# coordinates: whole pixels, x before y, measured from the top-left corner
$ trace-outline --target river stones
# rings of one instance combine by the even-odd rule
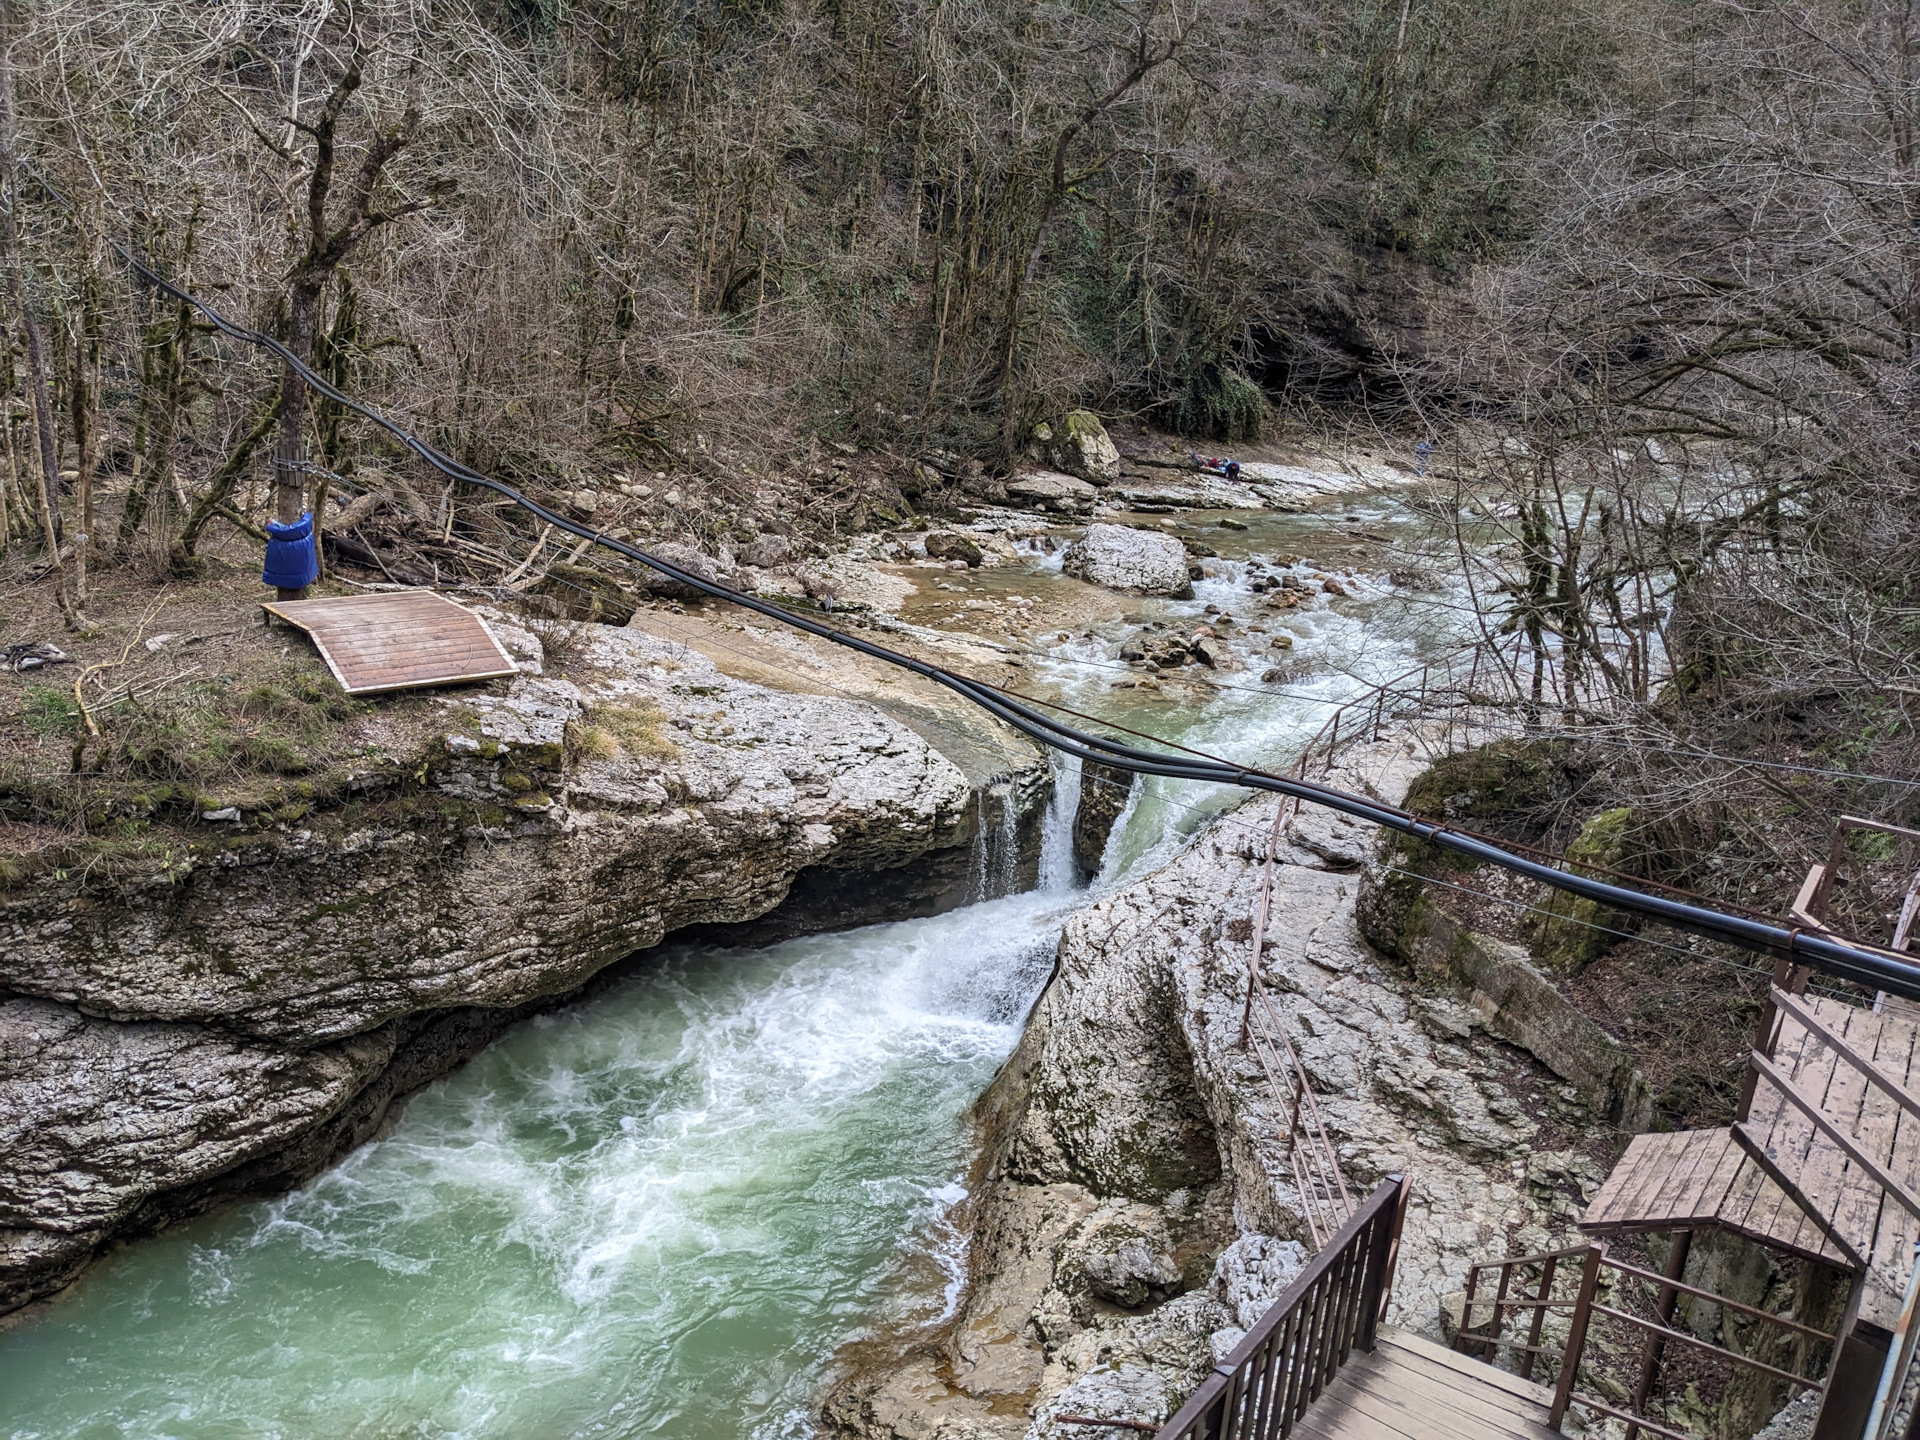
[[[1110,589],[1133,594],[1191,598],[1192,591],[1185,548],[1177,537],[1113,524],[1093,524],[1063,554],[1062,572]]]

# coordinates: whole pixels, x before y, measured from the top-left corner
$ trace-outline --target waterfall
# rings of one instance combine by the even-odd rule
[[[995,859],[994,876],[995,887],[993,899],[1014,894],[1018,883],[1019,859],[1018,820],[1012,786],[1008,783],[994,786],[994,793],[999,803],[1000,814]]]
[[[967,904],[976,903],[987,898],[987,888],[990,871],[990,842],[985,810],[987,792],[985,786],[975,789],[975,831],[970,854],[967,893]]]
[[[1049,749],[1048,754],[1053,780],[1052,794],[1042,820],[1042,834],[1039,865],[1038,889],[1047,893],[1060,894],[1076,888],[1080,880],[1078,865],[1073,852],[1072,833],[1081,791],[1082,762],[1079,758]]]
[[[1000,898],[1014,893],[1017,884],[1019,863],[1018,819],[1011,783],[1000,779],[976,790],[976,825],[969,866],[968,904]],[[997,816],[990,820],[989,805]]]
[[[1125,803],[1110,830],[1099,873],[1092,879],[1094,889],[1103,889],[1110,885],[1129,869],[1138,856],[1126,854],[1128,834],[1134,816],[1147,792],[1165,783],[1154,777],[1143,775],[1136,777]]]

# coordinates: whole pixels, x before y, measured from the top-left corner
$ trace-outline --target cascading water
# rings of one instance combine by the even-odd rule
[[[1079,758],[1050,750],[1049,757],[1053,789],[1043,816],[1038,874],[1039,888],[1047,893],[1064,894],[1079,884],[1079,868],[1073,852],[1072,832],[1081,792],[1083,767]]]
[[[986,899],[940,916],[797,940],[754,952],[674,945],[593,1003],[525,1022],[461,1071],[415,1095],[391,1133],[291,1195],[214,1214],[122,1251],[0,1337],[0,1433],[12,1437],[495,1437],[546,1436],[801,1437],[822,1367],[841,1343],[882,1314],[933,1318],[956,1302],[964,1240],[946,1218],[963,1197],[970,1145],[963,1114],[1013,1045],[1050,967],[1060,924],[1077,899],[1071,832],[1081,778],[1079,762],[1054,757],[1054,793],[1041,826],[1040,888],[1013,896],[1018,822],[1011,786],[990,787],[976,816],[974,893]],[[1319,675],[1287,698],[1228,688],[1183,707],[1118,691],[1106,644],[1068,643],[1035,675],[1079,708],[1252,761],[1282,762],[1326,718],[1313,693],[1335,698],[1406,663],[1409,642],[1382,637],[1367,619],[1323,608],[1288,620]],[[1108,848],[1103,885],[1154,863],[1233,797],[1214,786],[1140,783]],[[1238,604],[1227,577],[1159,613],[1191,620],[1205,603]],[[919,1256],[925,1293],[891,1289]]]
[[[1006,897],[1017,889],[1020,864],[1017,803],[1010,783],[999,779],[975,790],[975,828],[969,863],[968,898],[970,903]]]

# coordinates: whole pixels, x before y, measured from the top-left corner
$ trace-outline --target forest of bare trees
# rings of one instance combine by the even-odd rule
[[[129,276],[114,239],[470,464],[544,494],[625,479],[646,534],[693,543],[901,508],[926,456],[1004,467],[1034,422],[1074,405],[1222,441],[1278,429],[1384,432],[1434,442],[1486,642],[1456,686],[1531,733],[1582,735],[1616,795],[1647,801],[1649,851],[1728,894],[1771,893],[1805,856],[1808,835],[1841,807],[1910,817],[1920,683],[1914,391],[1920,320],[1920,16],[1907,0],[1046,0],[683,0],[8,0],[0,110],[0,267],[10,344],[0,346],[0,535],[80,629],[98,575],[193,576],[210,533],[250,536],[311,506],[327,530],[384,506],[476,553],[523,554],[530,535],[503,538],[366,424]],[[834,445],[879,457],[863,498],[823,458]],[[1772,756],[1800,772],[1696,761],[1698,751]],[[1879,925],[1871,885],[1856,894],[1861,929]]]
[[[637,3],[161,3],[15,0],[8,50],[17,102],[8,158],[22,284],[12,299],[15,395],[48,381],[55,502],[42,518],[24,482],[6,495],[10,536],[71,522],[90,537],[74,559],[97,566],[137,551],[189,561],[208,525],[259,525],[269,453],[305,441],[315,475],[383,464],[375,440],[176,308],[137,287],[104,244],[113,235],[477,465],[538,486],[616,468],[689,475],[688,497],[775,515],[804,507],[809,455],[820,440],[1002,457],[1033,420],[1076,402],[1223,439],[1257,430],[1274,401],[1395,400],[1394,367],[1441,289],[1521,236],[1532,182],[1519,165],[1554,121],[1592,111],[1612,62],[1613,6],[1250,3],[1246,0],[1145,0],[1139,5],[999,5],[992,0],[720,6]],[[26,475],[38,431],[16,423],[14,471]],[[96,526],[95,489],[117,498]]]

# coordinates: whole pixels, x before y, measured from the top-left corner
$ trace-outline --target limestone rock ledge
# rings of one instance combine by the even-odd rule
[[[541,642],[497,617],[496,630],[527,668],[503,693],[449,693],[445,729],[427,754],[371,754],[353,804],[241,833],[213,823],[170,874],[103,893],[49,877],[0,896],[0,1312],[66,1284],[103,1244],[238,1194],[269,1193],[305,1178],[377,1130],[394,1099],[462,1062],[512,1019],[576,993],[596,972],[688,925],[746,922],[810,896],[827,907],[856,872],[908,914],[959,901],[982,808],[978,784],[914,730],[869,705],[831,696],[788,694],[727,678],[695,650],[633,630],[580,626],[565,677],[541,674]],[[1015,773],[996,780],[1000,803],[1045,804],[1045,759],[1028,745]],[[838,915],[801,916],[794,928],[826,928]]]
[[[1085,1433],[1062,1414],[1162,1423],[1286,1286],[1311,1242],[1287,1158],[1285,1097],[1273,1094],[1257,1056],[1239,1048],[1253,907],[1277,799],[1260,799],[1224,816],[1161,870],[1101,896],[1066,924],[1055,973],[1017,1049],[976,1109],[988,1145],[977,1193],[967,1293],[950,1325],[898,1348],[890,1365],[854,1364],[824,1397],[822,1419],[831,1431],[868,1440],[1065,1440]],[[1373,853],[1366,828],[1310,809],[1287,825],[1261,972],[1308,1073],[1356,1202],[1388,1173],[1409,1173],[1413,1187],[1390,1321],[1437,1335],[1443,1295],[1461,1288],[1470,1261],[1562,1237],[1602,1173],[1609,1128],[1531,1057],[1475,1028],[1475,1012],[1450,997],[1422,993],[1417,979],[1368,947],[1353,916],[1361,863]],[[1417,769],[1410,746],[1377,746],[1352,758],[1335,783],[1395,797]]]

